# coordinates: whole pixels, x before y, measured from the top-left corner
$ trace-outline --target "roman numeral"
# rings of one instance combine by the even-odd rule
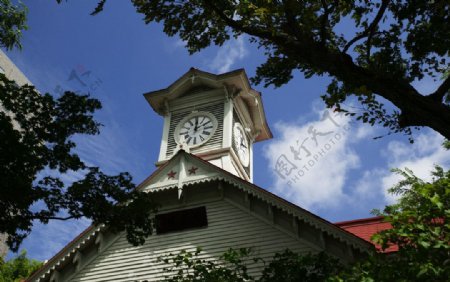
[[[202,137],[204,136],[200,135],[199,137],[202,143],[204,140],[206,139]]]
[[[196,145],[197,141],[196,143],[197,138],[195,136],[194,139],[193,144]]]
[[[186,140],[187,144],[189,144],[192,139],[192,137],[189,137],[187,141]]]

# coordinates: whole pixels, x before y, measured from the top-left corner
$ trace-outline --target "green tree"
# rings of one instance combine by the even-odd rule
[[[444,148],[448,150],[450,150],[450,141],[449,140],[445,140],[443,144]]]
[[[21,48],[20,41],[22,31],[26,29],[26,7],[22,4],[16,5],[12,4],[10,0],[0,0],[0,47],[4,47],[10,49],[14,47]]]
[[[250,249],[244,248],[238,250],[230,249],[221,256],[222,263],[212,260],[201,258],[201,250],[199,247],[195,252],[181,251],[177,254],[170,254],[164,257],[158,259],[166,264],[164,270],[167,273],[175,273],[173,274],[168,274],[164,281],[169,282],[187,282],[191,281],[202,282],[214,281],[229,282],[237,282],[252,281],[253,278],[248,274],[247,261],[251,251]]]
[[[399,246],[399,251],[387,257],[382,254],[375,254],[342,274],[338,281],[449,281],[450,271],[450,170],[446,171],[437,166],[432,174],[434,178],[431,182],[426,182],[418,178],[410,170],[394,170],[405,178],[391,189],[391,193],[401,196],[397,203],[386,207],[383,211],[378,211],[377,214],[384,216],[386,221],[391,223],[392,229],[385,230],[373,236],[373,240],[385,248],[393,244]]]
[[[136,191],[131,176],[127,173],[121,173],[115,176],[108,176],[97,167],[87,166],[74,151],[76,146],[71,137],[77,134],[86,134],[90,135],[99,133],[100,124],[93,119],[93,112],[101,108],[100,102],[87,96],[68,92],[56,99],[48,94],[41,95],[31,86],[19,86],[0,73],[0,162],[1,166],[0,175],[1,190],[0,197],[0,232],[8,235],[8,244],[13,251],[17,250],[23,239],[31,232],[34,219],[46,224],[50,220],[65,220],[86,217],[92,220],[94,224],[106,224],[114,231],[126,230],[130,242],[134,244],[143,243],[145,237],[152,233],[152,223],[150,217],[156,206],[149,194]],[[73,183],[64,183],[60,178],[66,174],[76,172],[85,176]]]
[[[0,261],[0,282],[17,282],[21,281],[29,276],[41,266],[42,262],[32,259],[27,258],[25,249],[19,255],[12,259],[6,262]]]
[[[144,23],[161,22],[165,33],[170,36],[178,35],[185,43],[189,53],[197,52],[213,44],[220,46],[231,38],[246,34],[265,51],[268,60],[258,67],[253,82],[279,87],[293,79],[292,71],[299,70],[308,78],[314,75],[330,75],[333,79],[323,99],[328,107],[335,107],[339,110],[346,111],[343,103],[350,97],[355,97],[362,105],[362,111],[349,113],[366,123],[373,125],[377,123],[388,128],[392,132],[402,132],[409,135],[413,127],[430,127],[450,140],[450,111],[449,98],[450,78],[444,76],[449,69],[450,25],[450,1],[415,1],[382,0],[376,1],[335,1],[328,0],[244,1],[222,0],[217,1],[199,0],[186,1],[172,0],[131,0],[138,12],[144,15]],[[442,82],[433,93],[420,93],[411,83],[429,77]],[[93,14],[100,12],[107,0],[101,0]],[[394,107],[383,105],[387,99]]]
[[[84,217],[92,220],[94,224],[105,224],[113,231],[127,231],[127,239],[134,245],[143,243],[152,230],[151,214],[157,209],[149,194],[136,191],[130,173],[122,172],[115,176],[106,175],[97,167],[87,166],[74,151],[76,146],[72,139],[73,135],[84,134],[90,135],[98,134],[101,125],[93,119],[93,113],[101,107],[101,102],[86,95],[78,95],[69,91],[57,99],[48,94],[41,95],[31,86],[19,86],[0,72],[0,163],[1,167],[0,176],[1,189],[0,198],[0,232],[8,235],[7,242],[12,251],[16,251],[25,237],[32,231],[33,221],[39,221],[45,224],[52,220],[66,220]],[[0,0],[0,46],[8,48],[21,47],[20,40],[22,30],[26,28],[26,7],[22,4],[14,4],[8,0]],[[70,183],[64,183],[61,179],[66,173],[78,173],[83,175],[80,180]]]
[[[316,282],[327,281],[328,278],[338,273],[343,267],[336,258],[332,258],[323,252],[316,254],[305,254],[301,255],[288,250],[283,251],[285,252],[275,254],[272,261],[264,268],[261,279],[256,280],[260,282],[294,282],[298,281],[307,282]]]
[[[337,260],[328,256],[324,253],[299,255],[288,250],[275,254],[271,261],[267,264],[260,258],[252,257],[252,253],[250,248],[243,248],[238,250],[230,249],[222,255],[218,261],[202,258],[200,248],[194,252],[182,251],[177,254],[171,254],[160,259],[167,266],[163,269],[168,273],[176,273],[174,274],[168,274],[165,281],[170,282],[211,282],[215,281],[220,282],[258,281],[259,282],[286,282],[307,281],[316,282],[325,281],[329,277],[336,274],[342,267]],[[248,269],[250,265],[256,263],[265,265],[262,275],[256,278],[248,273]]]

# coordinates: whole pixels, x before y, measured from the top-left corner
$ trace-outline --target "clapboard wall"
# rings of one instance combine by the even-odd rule
[[[198,204],[194,206],[207,206],[208,227],[159,235],[152,235],[143,246],[137,247],[130,246],[123,235],[113,241],[108,247],[70,279],[70,281],[161,281],[166,273],[162,272],[164,265],[156,260],[165,254],[172,253],[177,253],[184,249],[193,251],[198,247],[202,247],[204,257],[217,258],[230,248],[252,247],[255,255],[268,260],[273,257],[274,253],[289,249],[296,252],[304,253],[314,251],[293,236],[280,230],[273,225],[261,219],[256,218],[231,201],[224,199],[219,199],[203,204]],[[260,273],[262,265],[250,265],[250,273]]]

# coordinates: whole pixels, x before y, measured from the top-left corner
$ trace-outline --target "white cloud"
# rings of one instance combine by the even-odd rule
[[[396,201],[397,196],[391,194],[387,191],[399,182],[403,178],[390,170],[397,168],[404,170],[406,168],[412,170],[416,176],[427,181],[431,180],[431,172],[436,164],[446,168],[450,168],[450,152],[444,149],[442,145],[444,139],[438,134],[429,130],[428,132],[414,136],[415,143],[411,144],[408,142],[396,141],[392,141],[388,143],[385,149],[380,152],[380,156],[385,163],[384,166],[364,171],[361,178],[357,182],[350,184],[354,193],[351,198],[353,203],[358,203],[363,206],[374,201],[382,205],[377,208],[381,208],[387,204],[391,204]]]
[[[335,116],[334,112],[329,112],[334,121],[327,119],[321,120],[323,115],[326,111],[314,108],[315,119],[306,123],[279,123],[275,125],[276,130],[280,133],[281,137],[268,144],[265,149],[265,156],[269,161],[270,167],[274,174],[274,189],[277,194],[305,208],[315,210],[339,206],[348,200],[348,195],[343,191],[350,171],[360,166],[360,158],[352,148],[354,144],[366,136],[372,134],[373,129],[361,129],[356,125],[349,123],[350,119],[344,116]],[[279,159],[289,161],[287,169],[292,168],[290,174],[276,169]],[[316,135],[317,145],[313,138],[312,129],[323,135]],[[301,153],[295,160],[295,152]],[[303,143],[304,147],[300,148]]]
[[[181,39],[181,38],[177,36],[175,37],[170,37],[164,38],[162,42],[164,45],[164,51],[172,55],[176,52],[180,51],[180,50],[185,52],[187,50],[186,47],[187,43],[186,41]]]
[[[442,146],[444,138],[437,133],[429,131],[431,132],[421,134],[415,137],[415,144],[410,144],[405,142],[393,141],[388,144],[387,148],[383,153],[387,160],[388,170],[394,168],[404,169],[407,168],[412,170],[416,176],[425,180],[431,180],[431,176],[430,172],[436,164],[446,168],[450,167],[450,151],[445,150]],[[402,178],[395,174],[386,172],[384,176],[381,177],[381,186],[383,190],[386,201],[392,203],[395,199],[395,197],[387,192],[388,189],[397,183]]]
[[[372,170],[367,170],[362,173],[362,177],[358,180],[352,183],[350,191],[352,191],[351,195],[348,199],[348,203],[358,208],[362,208],[369,209],[375,208],[375,206],[369,204],[375,201],[373,200],[383,198],[383,191],[379,190],[381,186],[378,180],[386,174],[386,170],[380,169],[374,169]]]
[[[241,60],[247,56],[248,52],[246,48],[243,35],[238,37],[238,38],[230,40],[222,46],[219,49],[216,55],[209,66],[212,71],[219,73],[223,73],[229,71],[234,63],[239,60]]]
[[[443,138],[438,134],[431,131],[424,131],[414,137],[416,143],[412,144],[406,141],[394,141],[388,142],[384,149],[374,152],[379,157],[374,167],[370,168],[365,165],[355,150],[374,150],[372,146],[364,146],[363,141],[369,140],[378,135],[378,129],[361,123],[351,123],[350,118],[342,116],[332,117],[339,127],[328,118],[321,121],[324,110],[312,105],[313,115],[306,113],[310,117],[308,121],[300,119],[289,123],[280,122],[275,125],[279,138],[273,140],[264,148],[265,156],[269,161],[268,165],[274,176],[273,191],[288,200],[315,212],[326,213],[331,216],[330,211],[352,210],[356,212],[363,210],[367,212],[374,208],[381,208],[395,201],[395,197],[388,193],[388,189],[394,186],[401,179],[399,175],[391,172],[391,168],[410,169],[419,177],[426,180],[431,180],[430,172],[436,164],[446,168],[450,168],[450,152],[442,148]],[[309,130],[311,126],[321,133],[330,133],[317,136],[317,147]],[[281,159],[284,163],[284,169],[276,166]],[[296,160],[294,152],[300,153]],[[305,147],[301,148],[302,142]]]
[[[374,187],[374,185],[373,178],[378,174],[377,171],[365,171],[363,174],[362,178],[357,181],[354,186],[355,186],[354,189],[355,193],[358,197],[362,199],[371,198],[370,194],[374,191],[379,190],[377,189],[372,189],[378,187]]]
[[[184,48],[187,44],[187,42],[186,41],[181,39],[182,38],[178,38],[175,40],[174,47],[177,48]]]
[[[372,127],[374,126],[369,126],[368,124],[364,124],[366,125],[359,126],[356,128],[354,136],[356,138],[353,140],[370,139],[376,137],[376,128]]]

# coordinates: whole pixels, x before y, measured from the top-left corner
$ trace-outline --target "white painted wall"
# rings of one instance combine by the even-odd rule
[[[69,281],[133,281],[137,280],[160,281],[166,273],[162,273],[163,264],[156,262],[157,258],[170,252],[175,253],[185,249],[194,251],[197,247],[201,247],[206,257],[217,258],[229,248],[253,247],[256,256],[261,257],[267,260],[273,257],[274,253],[281,251],[287,248],[296,252],[313,252],[313,250],[294,237],[276,228],[272,225],[255,217],[224,200],[217,200],[206,204],[209,227],[160,235],[151,236],[143,246],[135,247],[128,244],[126,238],[122,235],[97,257],[93,260]],[[260,264],[249,269],[251,273],[260,273],[262,268]]]

